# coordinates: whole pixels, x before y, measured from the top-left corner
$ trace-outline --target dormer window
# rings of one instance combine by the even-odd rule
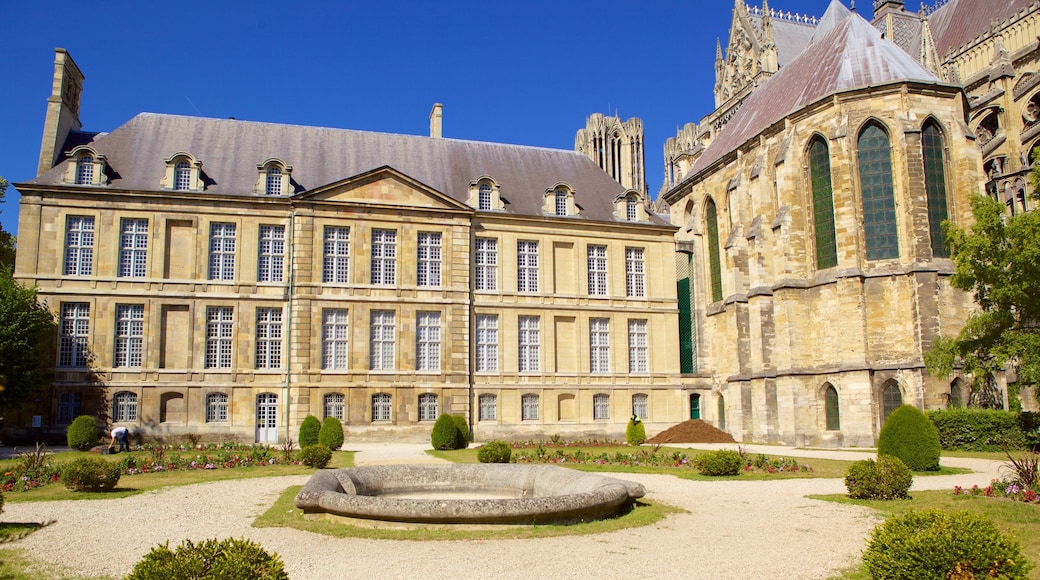
[[[275,158],[270,158],[257,166],[258,176],[253,189],[253,193],[268,196],[280,196],[292,192],[290,182],[292,167],[285,164],[282,160]]]
[[[626,217],[627,221],[638,221],[637,205],[637,201],[634,196],[631,196],[626,199]]]
[[[478,191],[478,209],[482,211],[490,211],[492,208],[492,186],[488,183],[480,183]]]
[[[566,183],[558,183],[552,187],[546,190],[544,198],[542,210],[544,214],[558,216],[568,216],[577,215],[580,208],[576,205],[574,192]]]
[[[186,191],[191,189],[191,168],[189,162],[183,161],[176,164],[174,170],[174,189],[180,191]]]
[[[558,188],[555,192],[555,215],[560,216],[564,216],[568,215],[567,206],[567,191]]]
[[[77,160],[76,177],[76,185],[89,185],[94,183],[94,158],[90,155],[84,155]]]
[[[481,211],[494,211],[503,209],[502,200],[500,196],[500,189],[499,185],[493,178],[485,175],[470,183],[469,194],[467,202],[469,206]]]
[[[645,221],[647,218],[646,210],[643,205],[642,200],[642,196],[634,190],[630,190],[624,194],[614,199],[615,209],[614,215],[616,220],[634,222]]]
[[[79,185],[103,185],[107,182],[104,171],[105,156],[88,146],[78,146],[67,153],[70,160],[64,176],[64,182]]]
[[[178,191],[200,191],[204,188],[201,173],[202,163],[186,152],[178,152],[166,160],[166,169],[163,179],[160,184],[160,188]]]
[[[282,175],[281,167],[269,167],[266,173],[266,182],[265,195],[281,195],[282,191],[282,185],[281,181]]]

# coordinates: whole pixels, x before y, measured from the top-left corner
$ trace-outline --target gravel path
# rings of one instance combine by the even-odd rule
[[[168,489],[115,500],[68,501],[6,504],[3,516],[5,522],[42,522],[56,519],[56,523],[8,546],[24,549],[31,558],[81,576],[119,578],[155,545],[168,541],[173,547],[185,539],[248,537],[281,556],[292,579],[356,577],[403,578],[595,578],[599,580],[641,578],[825,578],[857,561],[870,531],[879,521],[870,509],[807,499],[807,494],[844,493],[844,484],[838,479],[758,481],[690,481],[663,475],[619,474],[646,485],[649,498],[682,507],[690,513],[670,516],[656,525],[599,535],[541,539],[438,542],[338,539],[285,528],[251,528],[251,524],[287,486],[305,483],[306,475],[217,482]],[[999,462],[967,459],[944,459],[943,463],[978,470],[970,475],[916,477],[914,489],[952,489],[953,485],[987,484],[997,473]],[[356,445],[358,464],[437,462],[423,453],[423,445]],[[762,448],[772,455],[858,459],[863,453]]]

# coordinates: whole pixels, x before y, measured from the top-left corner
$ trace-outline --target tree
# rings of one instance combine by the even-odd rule
[[[13,270],[15,254],[15,238],[9,233],[0,228],[0,270]],[[0,203],[3,202],[4,197],[8,183],[1,175],[0,177]]]
[[[52,349],[55,321],[50,311],[38,301],[35,287],[25,287],[14,280],[10,269],[0,269],[0,412],[17,407],[31,399],[45,382],[47,369],[53,366],[53,353]]]

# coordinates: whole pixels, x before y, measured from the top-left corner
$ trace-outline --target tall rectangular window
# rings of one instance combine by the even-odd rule
[[[476,357],[475,364],[477,372],[493,372],[498,370],[498,315],[479,315],[475,318],[477,323],[476,338]]]
[[[94,239],[94,218],[90,216],[68,216],[66,226],[66,238],[64,262],[64,275],[78,275],[87,276],[92,274],[92,263]]]
[[[88,359],[89,313],[89,303],[62,303],[61,308],[60,335],[58,361],[58,367],[86,367]]]
[[[522,240],[517,242],[518,266],[517,272],[518,280],[518,292],[538,292],[538,241],[524,241]]]
[[[605,394],[595,394],[593,397],[593,416],[594,420],[605,420],[609,419],[609,395]]]
[[[492,189],[491,184],[483,183],[478,186],[478,209],[482,211],[488,211],[492,210]]]
[[[525,394],[521,396],[521,417],[522,421],[533,421],[539,419],[539,396],[535,394]]]
[[[626,296],[631,297],[645,297],[645,277],[644,252],[642,248],[626,248]]]
[[[322,368],[330,370],[343,370],[348,368],[349,357],[348,340],[349,336],[348,315],[348,309],[323,309]]]
[[[255,369],[276,369],[281,368],[282,340],[282,308],[257,308],[257,316],[255,334],[256,349],[255,356]]]
[[[596,295],[603,296],[607,295],[607,250],[606,246],[600,245],[591,245],[587,247],[588,278],[588,291],[589,295]]]
[[[322,280],[327,283],[348,283],[349,249],[350,228],[346,227],[325,226],[324,231]]]
[[[441,285],[441,233],[435,232],[420,232],[418,236],[417,253],[417,286],[431,286],[436,287]]]
[[[372,421],[390,421],[392,416],[392,398],[390,394],[384,393],[379,393],[372,396]]]
[[[148,230],[148,219],[121,219],[119,270],[119,277],[146,277]]]
[[[419,394],[418,400],[419,406],[419,421],[436,421],[438,414],[438,400],[436,394],[429,393]]]
[[[609,319],[603,318],[591,318],[590,323],[590,370],[594,373],[606,373],[610,372],[609,338]]]
[[[236,223],[212,223],[210,229],[209,280],[229,281],[234,279],[236,234]]]
[[[395,311],[371,311],[370,322],[370,370],[391,370],[395,368]]]
[[[417,316],[416,343],[416,370],[425,371],[435,371],[440,369],[441,333],[440,312],[419,312]]]
[[[135,305],[116,305],[116,330],[114,367],[142,367],[143,340],[143,327],[144,315],[143,304]]]
[[[648,395],[644,394],[634,394],[632,397],[632,413],[640,419],[644,420],[648,419]]]
[[[478,421],[491,421],[496,420],[497,414],[497,397],[493,394],[481,394],[478,398]]]
[[[519,372],[538,372],[540,369],[540,349],[539,320],[539,316],[519,316],[518,321],[519,356]]]
[[[474,277],[476,290],[497,290],[497,239],[491,238],[475,238],[475,257],[474,261],[475,265]]]
[[[392,285],[396,283],[396,230],[372,230],[371,257],[371,284]]]
[[[205,368],[232,368],[232,343],[234,334],[233,321],[233,307],[207,307],[206,312],[207,318]]]
[[[638,221],[637,203],[636,198],[632,197],[626,198],[626,217],[627,221]]]
[[[285,227],[281,225],[261,225],[259,229],[258,250],[258,261],[257,278],[258,282],[282,282],[284,273],[285,237]]]
[[[647,324],[647,320],[628,320],[628,329],[629,365],[629,372],[635,374],[648,373],[648,355]]]

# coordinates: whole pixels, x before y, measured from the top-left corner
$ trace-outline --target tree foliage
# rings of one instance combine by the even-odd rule
[[[10,271],[13,270],[15,255],[15,238],[11,233],[7,232],[0,228],[0,270]],[[0,203],[3,202],[4,197],[8,183],[3,177],[0,177]]]
[[[52,314],[43,304],[38,301],[35,287],[25,287],[14,280],[9,269],[0,269],[0,388],[0,411],[16,408],[34,396],[45,382],[47,369],[52,366],[53,351],[52,347],[55,324]]]

